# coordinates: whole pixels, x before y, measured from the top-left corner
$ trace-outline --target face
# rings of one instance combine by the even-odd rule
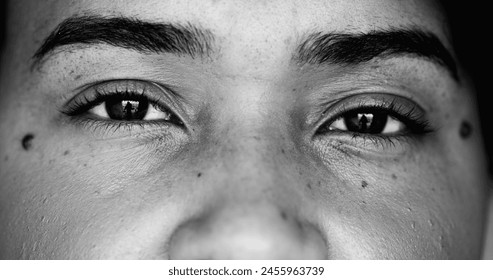
[[[446,21],[438,6],[429,1],[200,1],[53,1],[10,1],[8,35],[1,66],[0,155],[0,258],[110,259],[324,259],[479,258],[481,248],[487,179],[473,90],[454,55]],[[62,22],[59,32],[52,31]]]

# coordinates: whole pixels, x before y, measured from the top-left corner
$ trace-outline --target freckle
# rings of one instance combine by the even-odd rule
[[[309,189],[312,189],[312,187],[310,183],[307,183],[306,187]]]
[[[281,210],[280,215],[283,220],[287,220],[287,215],[283,210],[282,212]]]
[[[87,167],[87,164],[83,164],[84,167]]]
[[[7,157],[6,155],[4,158],[4,161],[8,161],[9,159],[8,155]]]
[[[32,147],[32,140],[34,139],[34,135],[29,133],[24,136],[21,142],[22,142],[22,146],[25,151],[30,150]]]
[[[368,184],[367,182],[363,180],[361,183],[363,188],[365,188],[369,185]]]
[[[463,121],[461,124],[459,132],[460,136],[464,139],[470,137],[472,133],[472,127],[470,123],[466,121]]]
[[[392,179],[395,179],[393,180],[397,179],[397,176],[395,174],[393,174],[391,175]]]
[[[69,154],[70,152],[71,151],[67,150],[62,154],[65,156]]]
[[[285,150],[283,149],[281,149],[281,153],[284,154],[285,154]]]
[[[79,80],[82,76],[83,75],[78,75],[74,77],[74,80]]]
[[[202,173],[200,171],[197,175],[197,177],[201,177],[202,175]]]

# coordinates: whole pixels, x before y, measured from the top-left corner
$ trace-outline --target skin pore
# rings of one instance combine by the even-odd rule
[[[6,44],[1,63],[0,104],[8,104],[0,112],[1,139],[0,157],[0,259],[408,259],[480,258],[482,251],[489,182],[472,86],[454,54],[444,16],[433,1],[138,1],[42,1],[9,2]]]

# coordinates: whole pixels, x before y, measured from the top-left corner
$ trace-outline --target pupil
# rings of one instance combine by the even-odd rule
[[[145,116],[147,112],[149,106],[149,102],[144,98],[130,98],[114,97],[116,98],[111,98],[105,102],[106,104],[106,109],[108,114],[111,119],[120,120],[142,120]]]
[[[367,112],[363,113],[359,112],[348,113],[344,118],[344,121],[348,130],[352,132],[362,133],[377,134],[382,132],[386,124],[387,120],[387,114],[383,113],[373,112]]]

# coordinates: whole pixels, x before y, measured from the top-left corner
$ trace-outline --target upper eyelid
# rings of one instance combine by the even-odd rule
[[[414,111],[419,112],[420,115],[424,115],[425,111],[420,105],[413,101],[405,97],[383,93],[381,94],[360,94],[353,96],[349,96],[335,102],[326,108],[322,113],[322,114],[325,119],[330,119],[325,116],[331,115],[333,117],[336,115],[355,109],[362,108],[373,107],[385,109],[396,109],[396,111],[403,111],[400,109],[406,106]],[[356,103],[351,101],[354,99]]]

